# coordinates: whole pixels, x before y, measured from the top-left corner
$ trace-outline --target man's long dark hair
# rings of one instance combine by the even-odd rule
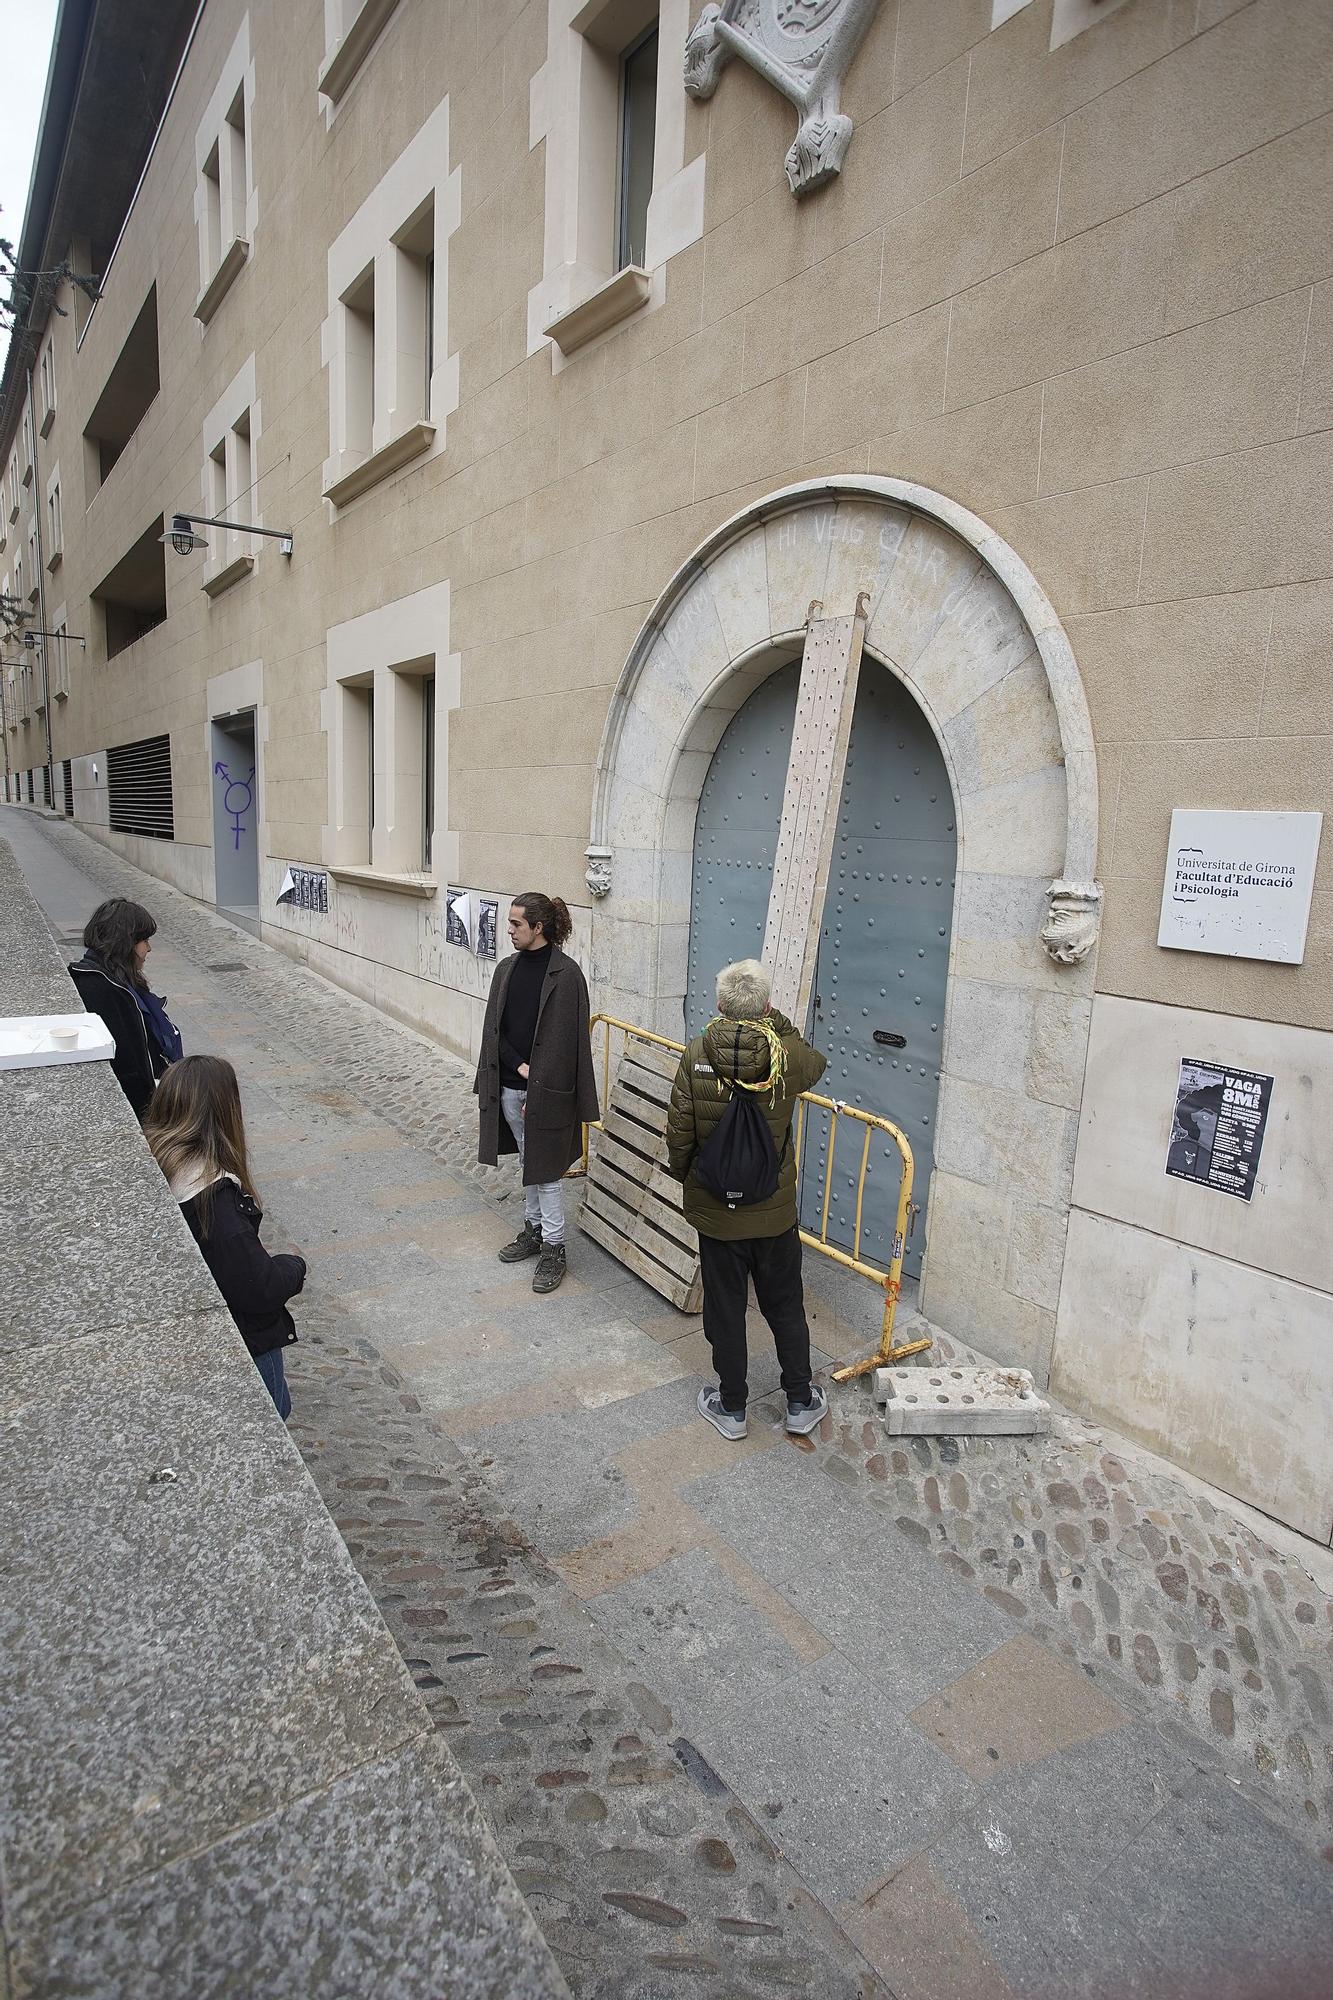
[[[100,960],[113,975],[128,985],[147,991],[147,983],[135,964],[134,949],[138,943],[153,936],[157,928],[155,920],[143,906],[123,897],[115,897],[103,902],[93,913],[84,929],[83,940],[86,950]]]
[[[549,897],[541,892],[525,892],[512,898],[512,906],[520,907],[529,926],[535,929],[540,928],[547,943],[561,948],[572,932],[572,919],[563,899]]]

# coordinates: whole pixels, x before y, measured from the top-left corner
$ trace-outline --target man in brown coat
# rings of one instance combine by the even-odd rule
[[[795,1160],[790,1131],[797,1098],[820,1079],[827,1059],[804,1041],[791,1021],[771,1008],[769,978],[757,961],[747,960],[725,967],[717,979],[718,1016],[684,1051],[673,1086],[667,1122],[668,1169],[684,1186],[684,1215],[698,1232],[703,1286],[703,1319],[720,1383],[700,1391],[697,1409],[725,1438],[740,1439],[747,1435],[747,1366],[746,1307],[750,1280],[775,1341],[787,1403],[786,1431],[797,1436],[815,1429],[829,1408],[825,1392],[811,1383],[809,1328],[804,1311]],[[777,1188],[767,1199],[732,1209],[700,1183],[692,1170],[701,1148],[717,1126],[734,1090],[749,1090],[768,1125],[778,1163]]]
[[[507,925],[515,953],[497,966],[489,995],[474,1089],[480,1112],[479,1161],[494,1166],[501,1154],[519,1154],[524,1190],[524,1222],[516,1239],[499,1251],[500,1260],[511,1263],[537,1257],[533,1292],[550,1293],[562,1282],[566,1270],[565,1227],[562,1182],[565,1171],[582,1153],[582,1127],[600,1116],[590,1041],[588,990],[580,967],[560,949],[573,929],[564,901],[528,891],[512,902]]]

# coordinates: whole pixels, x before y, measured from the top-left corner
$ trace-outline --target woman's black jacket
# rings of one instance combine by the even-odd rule
[[[269,1255],[258,1237],[263,1213],[256,1202],[228,1177],[181,1204],[182,1213],[228,1308],[253,1357],[294,1342],[298,1336],[285,1302],[302,1290],[307,1268],[304,1260],[296,1254]],[[206,1193],[212,1200],[206,1236],[203,1232],[200,1207]]]
[[[169,1065],[153,1043],[144,1016],[129,988],[111,974],[90,952],[84,958],[67,968],[87,1010],[100,1016],[113,1036],[116,1051],[110,1066],[140,1121],[145,1116],[157,1079]]]

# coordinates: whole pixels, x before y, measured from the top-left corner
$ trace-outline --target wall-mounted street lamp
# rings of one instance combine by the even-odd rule
[[[26,648],[36,650],[37,641],[41,639],[59,639],[71,643],[77,643],[86,651],[86,638],[80,635],[72,635],[62,632],[52,632],[34,628],[26,628],[23,634],[23,643]]]
[[[290,558],[293,551],[293,533],[288,530],[277,530],[231,521],[216,517],[202,517],[176,513],[172,517],[170,530],[159,539],[164,543],[169,543],[178,554],[183,555],[208,546],[207,538],[195,532],[196,528],[209,526],[276,539],[280,542],[281,553]]]

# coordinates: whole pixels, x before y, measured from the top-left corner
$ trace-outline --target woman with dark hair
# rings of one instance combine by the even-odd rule
[[[561,1179],[582,1150],[583,1124],[599,1118],[590,1036],[588,991],[580,966],[562,950],[573,929],[566,903],[539,892],[526,892],[512,900],[507,926],[515,952],[497,966],[489,996],[474,1091],[479,1096],[481,1162],[495,1165],[501,1153],[518,1153],[524,1189],[524,1221],[517,1238],[498,1253],[503,1262],[538,1258],[532,1289],[541,1295],[557,1288],[566,1273],[565,1224]]]
[[[121,896],[102,902],[84,928],[85,956],[67,969],[87,1009],[103,1018],[116,1044],[111,1066],[138,1118],[143,1119],[159,1077],[182,1055],[181,1037],[165,1012],[165,1000],[150,991],[143,970],[157,926],[153,917],[143,906]]]
[[[307,1269],[304,1259],[290,1252],[271,1256],[259,1240],[262,1210],[250,1175],[238,1083],[233,1066],[223,1058],[197,1054],[174,1063],[156,1089],[145,1122],[145,1136],[280,1415],[286,1420],[292,1407],[284,1372],[283,1349],[298,1338],[286,1302],[302,1290]]]

